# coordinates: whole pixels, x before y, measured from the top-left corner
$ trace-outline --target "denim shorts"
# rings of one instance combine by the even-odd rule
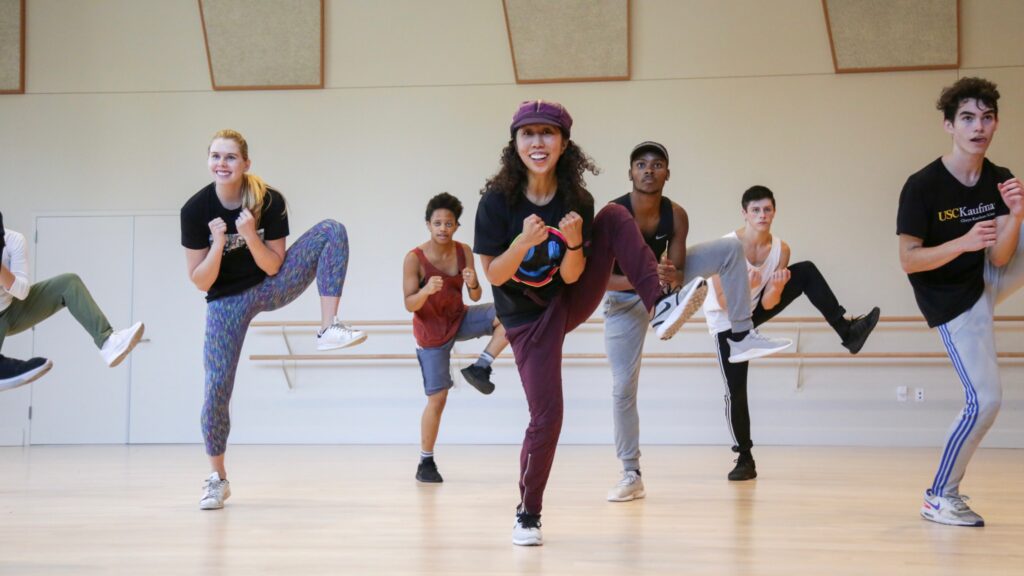
[[[424,387],[426,395],[432,395],[445,390],[453,386],[450,364],[451,351],[456,341],[463,341],[492,335],[494,331],[494,322],[496,315],[494,304],[488,304],[469,306],[456,334],[453,338],[441,346],[429,348],[417,348],[416,352],[423,376]]]

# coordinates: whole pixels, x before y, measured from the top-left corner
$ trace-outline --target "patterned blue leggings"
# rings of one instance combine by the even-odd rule
[[[241,350],[249,324],[258,313],[277,309],[295,300],[316,278],[319,295],[341,297],[348,263],[349,247],[347,232],[343,225],[333,220],[324,220],[302,235],[288,250],[278,274],[266,278],[259,284],[241,293],[215,300],[208,304],[204,347],[205,397],[201,419],[202,429],[207,455],[218,456],[224,453],[230,428],[229,404]]]

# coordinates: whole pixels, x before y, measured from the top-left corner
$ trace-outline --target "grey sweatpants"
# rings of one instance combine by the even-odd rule
[[[985,290],[977,302],[968,310],[937,328],[943,343],[965,391],[965,404],[950,428],[937,472],[930,490],[933,494],[945,496],[959,494],[959,487],[971,457],[994,422],[1001,405],[1002,391],[996,352],[993,321],[994,307],[1024,285],[1024,228],[1022,230],[1015,255],[1007,265],[996,269],[986,258],[984,274]]]
[[[617,455],[626,470],[639,470],[639,418],[636,400],[642,351],[649,322],[649,314],[638,296],[633,292],[607,292],[605,303],[605,338],[606,350],[612,370],[614,427]],[[752,329],[750,294],[745,257],[740,242],[734,238],[721,238],[687,248],[684,272],[684,284],[699,276],[705,278],[717,273],[721,278],[728,305],[728,312],[734,332]]]

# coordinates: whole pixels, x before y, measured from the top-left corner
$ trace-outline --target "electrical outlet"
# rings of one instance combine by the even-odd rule
[[[916,387],[915,390],[915,402],[925,402],[925,389],[922,387]]]
[[[901,385],[902,386],[897,386],[896,391],[896,400],[899,402],[906,402],[908,399],[908,387]]]

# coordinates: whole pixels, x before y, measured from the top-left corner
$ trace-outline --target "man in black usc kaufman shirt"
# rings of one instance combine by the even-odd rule
[[[921,516],[934,522],[960,526],[984,526],[984,520],[967,506],[958,489],[971,457],[997,416],[1002,396],[993,331],[994,306],[1024,285],[1024,261],[1021,228],[1024,217],[1024,187],[1009,170],[993,163],[984,157],[998,126],[998,92],[994,83],[978,78],[963,78],[943,91],[937,106],[944,113],[944,127],[952,140],[952,150],[909,177],[901,193],[897,221],[900,263],[909,278],[918,304],[930,327],[936,327],[965,390],[966,403],[949,432],[936,476],[925,495]]]

